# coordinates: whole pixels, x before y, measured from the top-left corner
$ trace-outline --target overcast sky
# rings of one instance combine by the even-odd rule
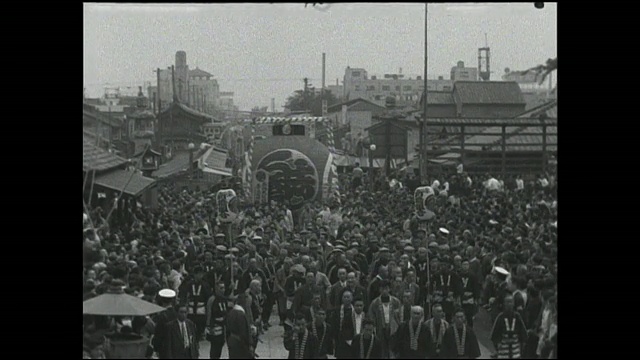
[[[89,96],[101,96],[107,83],[125,88],[129,86],[135,89],[146,81],[155,82],[154,69],[174,65],[176,51],[186,51],[188,64],[191,69],[198,67],[211,73],[218,79],[221,91],[233,91],[235,104],[242,110],[248,110],[255,106],[270,106],[271,98],[275,98],[277,112],[292,92],[303,87],[302,78],[309,77],[314,86],[320,87],[322,75],[322,52],[326,53],[326,85],[335,85],[337,77],[342,81],[346,66],[365,68],[371,76],[401,71],[408,76],[422,75],[424,71],[424,4],[340,3],[316,9],[296,4],[214,4],[208,5],[84,4],[84,85]],[[468,66],[477,66],[477,49],[485,45],[485,32],[491,49],[492,79],[499,80],[507,66],[512,70],[524,70],[557,56],[557,7],[555,3],[545,3],[545,9],[535,9],[533,3],[495,4],[430,4],[428,10],[428,78],[450,77],[450,70],[460,59]]]

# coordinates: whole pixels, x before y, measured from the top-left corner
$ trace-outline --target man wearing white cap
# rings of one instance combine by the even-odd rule
[[[156,325],[152,343],[154,349],[160,359],[170,359],[169,350],[167,347],[167,339],[168,331],[166,325],[170,322],[177,319],[177,313],[174,311],[173,306],[175,301],[176,295],[175,291],[168,289],[159,290],[158,297],[158,304],[166,308],[166,310],[156,315],[153,320]]]

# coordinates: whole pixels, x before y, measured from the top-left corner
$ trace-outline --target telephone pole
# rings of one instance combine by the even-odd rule
[[[309,104],[308,97],[309,99],[308,90],[308,81],[309,79],[305,77],[303,80],[304,82],[304,97],[303,95],[304,105],[305,109],[308,111],[309,106],[308,102]]]
[[[425,32],[424,77],[424,92],[423,115],[420,130],[420,145],[419,168],[421,185],[424,185],[427,180],[427,152],[428,148],[426,143],[427,135],[427,119],[428,97],[428,83],[427,79],[428,71],[428,19],[428,3],[425,2]],[[428,311],[429,315],[430,311]]]
[[[160,68],[156,68],[158,69],[153,72],[156,72],[157,76],[157,88],[156,92],[157,104],[157,113],[160,113],[162,109],[161,106],[160,87],[160,72],[161,72]]]

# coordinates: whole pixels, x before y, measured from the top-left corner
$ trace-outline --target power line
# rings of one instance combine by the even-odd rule
[[[302,79],[294,78],[262,78],[264,79],[256,78],[215,78],[212,80],[225,81],[256,81],[267,82],[288,81],[297,82],[302,81]],[[127,87],[131,88],[136,87],[141,85],[137,82],[104,82],[102,83],[89,83],[84,86],[97,86],[120,87]],[[147,80],[142,83],[151,83],[153,84],[157,81]],[[309,78],[309,80],[314,81],[322,81],[318,78]]]

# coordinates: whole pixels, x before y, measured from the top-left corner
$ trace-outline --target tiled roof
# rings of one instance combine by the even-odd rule
[[[213,77],[213,75],[205,71],[198,68],[189,71],[189,77]]]
[[[452,92],[444,92],[428,91],[427,94],[428,104],[435,105],[455,105],[455,101]],[[422,108],[424,101],[424,91],[419,102],[421,108]]]
[[[115,127],[121,127],[123,122],[115,116],[110,117],[101,113],[97,110],[89,110],[85,108],[83,111],[83,117],[88,118],[95,119],[101,122],[109,125]]]
[[[547,118],[557,118],[557,100],[552,100],[544,104],[536,107],[529,110],[524,113],[520,114],[517,118],[537,118],[541,116],[539,115],[545,114]]]
[[[136,196],[149,186],[153,184],[155,180],[142,176],[139,172],[135,171],[116,170],[96,177],[94,184],[118,191],[123,191],[124,187],[124,193],[131,195]]]
[[[178,174],[181,172],[189,170],[189,156],[188,152],[182,152],[174,154],[172,159],[165,163],[161,165],[159,169],[153,172],[152,176],[156,178],[161,178],[170,176]]]
[[[542,151],[542,127],[530,127],[507,127],[505,130],[507,134],[506,139],[507,151]],[[488,135],[476,135],[465,140],[465,150],[482,150],[482,146],[487,146],[492,150],[500,150],[502,145],[501,127],[489,127],[484,130]],[[549,126],[547,129],[546,139],[548,151],[557,151],[557,126]]]
[[[174,108],[178,109],[198,118],[203,122],[214,122],[218,121],[212,116],[190,108],[187,106],[179,102],[173,101],[170,106],[161,112],[158,117],[165,114],[168,114],[168,112],[174,110]]]
[[[524,98],[521,90],[519,86],[516,82],[504,82],[500,81],[492,82],[462,81],[455,82],[453,91],[459,98],[461,104],[525,104]]]
[[[327,112],[334,112],[339,111],[341,110],[343,105],[345,105],[348,107],[353,105],[359,102],[364,102],[374,106],[381,109],[384,109],[385,107],[363,98],[357,98],[345,102],[333,105],[327,108]]]
[[[507,137],[506,144],[509,145],[519,145],[517,146],[510,146],[506,148],[515,151],[542,151],[542,129],[539,127],[527,127],[512,136]],[[546,140],[547,145],[546,148],[549,151],[557,151],[557,127],[553,126],[547,127]],[[526,135],[521,135],[518,133],[525,133]],[[540,135],[528,135],[532,133]]]
[[[517,119],[507,118],[503,119],[487,118],[427,118],[427,126],[431,125],[468,126],[533,126],[542,124],[553,125],[557,125],[557,119],[551,118],[542,121],[538,119],[530,119],[526,118],[522,119]]]
[[[218,169],[226,169],[226,162],[228,155],[226,150],[220,149],[215,147],[211,147],[203,156],[204,165],[209,168]]]
[[[90,135],[83,131],[83,171],[89,171],[93,170],[98,171],[102,171],[118,167],[128,162],[129,161],[111,153],[96,146],[94,141]]]

